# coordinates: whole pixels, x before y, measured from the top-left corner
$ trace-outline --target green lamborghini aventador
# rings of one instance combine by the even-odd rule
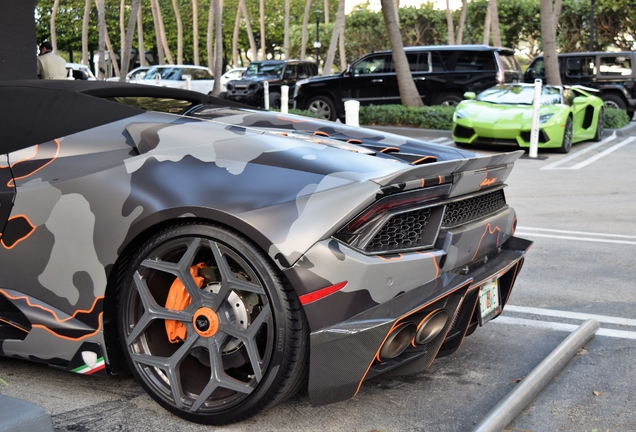
[[[452,137],[458,146],[481,144],[493,145],[503,144],[529,148],[533,113],[534,84],[508,84],[495,86],[476,95],[470,92],[463,94],[466,99],[458,105],[453,117]],[[541,104],[539,114],[539,148],[554,148],[563,153],[569,152],[573,143],[591,139],[597,141],[602,140],[603,130],[603,100],[591,94],[593,90],[578,86],[543,86],[541,94]]]

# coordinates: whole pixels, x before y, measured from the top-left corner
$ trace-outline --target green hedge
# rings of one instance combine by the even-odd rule
[[[448,130],[452,129],[452,116],[456,107],[437,106],[413,107],[406,107],[402,105],[385,105],[373,106],[360,106],[359,123],[363,126],[391,126],[412,127],[416,128]],[[630,120],[625,110],[605,108],[604,113],[604,122],[605,128],[612,129],[618,129],[628,124]],[[306,111],[290,109],[290,113],[312,117],[316,117],[313,113]]]

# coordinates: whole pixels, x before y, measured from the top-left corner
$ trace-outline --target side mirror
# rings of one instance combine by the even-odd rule
[[[463,95],[465,99],[467,99],[471,100],[476,98],[476,93],[472,92],[467,92]]]
[[[343,73],[343,76],[350,76],[351,74],[351,66],[349,63]]]

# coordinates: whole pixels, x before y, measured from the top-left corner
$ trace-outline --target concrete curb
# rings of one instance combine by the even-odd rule
[[[628,135],[636,131],[636,120],[631,120],[630,123],[622,128],[618,129],[614,129],[613,131],[615,131],[617,136],[621,137],[627,135]]]
[[[53,432],[54,430],[50,413],[43,407],[36,404],[13,398],[8,396],[0,395],[0,432]]]

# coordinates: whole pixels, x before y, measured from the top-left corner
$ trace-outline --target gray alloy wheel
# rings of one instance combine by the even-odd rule
[[[280,276],[264,254],[247,239],[222,227],[198,224],[181,224],[159,232],[145,243],[133,258],[126,274],[120,284],[119,305],[120,336],[128,362],[138,381],[153,398],[166,409],[187,420],[209,424],[223,424],[241,420],[257,413],[295,393],[301,382],[306,364],[306,327],[295,292],[284,286]]]
[[[561,153],[568,153],[572,146],[573,130],[572,125],[572,121],[571,117],[568,117],[564,130],[564,133],[561,147],[557,150]]]
[[[625,102],[619,96],[612,94],[602,94],[601,97],[603,99],[604,107],[612,109],[621,109],[625,110],[626,106]]]
[[[447,94],[441,96],[437,98],[437,100],[436,104],[442,106],[456,106],[464,99],[460,96],[455,94]]]
[[[335,120],[336,118],[335,108],[332,101],[328,98],[323,96],[319,96],[310,100],[307,107],[307,110],[315,114],[320,118],[328,120]]]
[[[604,125],[604,110],[605,109],[601,108],[599,114],[598,120],[596,128],[596,132],[594,137],[593,140],[597,142],[601,141],[603,139]]]

